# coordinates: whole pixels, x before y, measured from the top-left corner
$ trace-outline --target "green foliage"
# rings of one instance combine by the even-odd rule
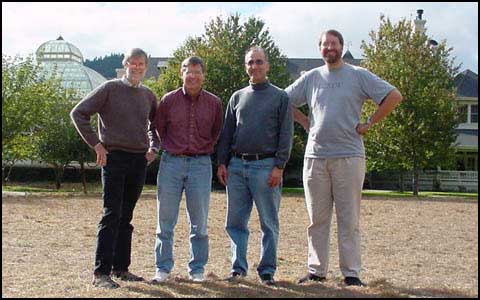
[[[219,96],[225,107],[233,92],[248,85],[248,77],[244,65],[245,51],[252,45],[263,47],[268,55],[270,64],[269,79],[273,84],[283,88],[287,86],[290,81],[286,66],[286,56],[282,55],[270,36],[268,29],[264,29],[265,23],[258,19],[251,17],[244,23],[240,24],[240,17],[237,13],[224,19],[217,17],[205,26],[205,33],[200,37],[189,37],[180,48],[174,51],[173,58],[169,60],[167,68],[158,81],[148,80],[144,82],[161,98],[164,94],[181,86],[182,84],[180,69],[181,62],[186,58],[192,55],[197,55],[203,59],[206,67],[205,89]]]
[[[90,152],[76,132],[74,126],[70,123],[69,113],[73,106],[72,99],[76,98],[76,91],[63,89],[59,78],[55,75],[45,79],[45,74],[39,64],[34,62],[32,57],[23,58],[18,56],[13,58],[2,55],[2,172],[5,179],[3,172],[7,166],[11,168],[18,160],[41,160],[54,166],[57,174],[57,187],[59,187],[64,167],[74,160],[84,162],[92,159]]]
[[[44,78],[43,73],[39,64],[34,62],[33,57],[30,56],[25,58],[19,56],[13,57],[2,55],[2,151],[3,161],[12,165],[18,160],[30,158],[34,158],[35,147],[34,143],[38,130],[44,126],[50,115],[50,110],[59,99],[59,92],[61,89],[60,82],[54,78]]]
[[[96,57],[92,60],[86,59],[84,65],[96,71],[106,78],[109,79],[116,78],[117,75],[115,69],[123,67],[122,62],[124,55],[117,53],[111,53],[110,55],[106,55],[103,57]]]
[[[456,138],[455,128],[457,124],[454,82],[454,77],[458,69],[450,58],[451,48],[447,48],[445,40],[435,48],[429,47],[427,34],[421,33],[416,33],[411,23],[405,20],[393,24],[382,16],[378,32],[372,31],[369,35],[372,41],[368,44],[362,40],[362,47],[365,58],[363,62],[363,66],[395,86],[403,96],[404,100],[389,116],[371,129],[365,138],[368,171],[393,169],[418,172],[419,170],[434,169],[438,166],[448,168],[453,166],[454,158],[454,151],[453,144]],[[376,110],[376,106],[369,102],[364,108],[365,118],[370,115]]]
[[[91,150],[85,142],[80,137],[71,121],[69,114],[74,104],[65,92],[63,102],[57,103],[55,108],[51,110],[51,115],[49,119],[49,123],[39,131],[37,142],[37,155],[40,160],[54,167],[56,178],[56,188],[60,189],[64,170],[68,166],[74,161],[83,164],[88,161],[92,161],[94,158]]]
[[[56,189],[60,188],[64,171],[66,167],[71,165],[72,162],[78,162],[82,167],[85,162],[94,160],[93,152],[90,148],[82,139],[75,128],[70,119],[70,113],[75,103],[72,102],[66,92],[61,102],[57,103],[55,108],[50,111],[49,124],[39,130],[36,146],[38,158],[42,161],[54,167],[56,178]],[[84,183],[84,192],[86,192],[85,187],[84,170],[82,170],[82,175]]]
[[[186,58],[192,55],[196,55],[202,58],[206,66],[205,83],[204,88],[220,97],[225,108],[232,94],[236,91],[248,85],[249,78],[246,72],[244,59],[246,50],[253,45],[261,46],[266,52],[269,59],[270,68],[268,76],[271,83],[281,88],[285,88],[292,82],[287,69],[287,57],[283,55],[275,44],[263,21],[252,17],[242,24],[240,22],[240,15],[229,15],[225,20],[218,16],[205,26],[205,33],[200,37],[189,37],[173,54],[173,58],[169,60],[167,68],[160,76],[158,81],[150,79],[144,82],[156,94],[159,99],[168,92],[182,86],[182,81],[180,71],[181,62]],[[303,129],[297,128],[294,140],[294,146],[291,157],[287,165],[288,169],[297,171],[301,168],[306,137]]]

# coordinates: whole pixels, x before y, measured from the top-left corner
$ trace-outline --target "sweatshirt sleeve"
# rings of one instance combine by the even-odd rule
[[[77,130],[80,135],[89,146],[93,148],[100,142],[99,138],[92,128],[90,121],[91,121],[91,116],[95,114],[100,112],[103,106],[108,98],[108,85],[107,83],[100,86],[95,89],[79,102],[72,110],[70,114],[73,123]]]

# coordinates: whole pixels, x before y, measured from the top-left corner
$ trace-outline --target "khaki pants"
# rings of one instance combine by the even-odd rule
[[[361,157],[349,157],[345,158],[328,158],[324,159],[310,158],[304,158],[303,178],[307,208],[310,220],[310,224],[307,231],[308,241],[308,266],[309,272],[318,276],[326,277],[328,271],[329,255],[330,229],[333,206],[335,202],[338,231],[338,242],[340,270],[344,276],[359,277],[361,266],[360,232],[359,227],[361,194],[365,173],[365,160]]]

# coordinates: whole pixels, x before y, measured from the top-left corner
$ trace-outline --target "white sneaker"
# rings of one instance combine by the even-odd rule
[[[202,273],[195,273],[197,274],[192,274],[189,276],[190,280],[194,281],[195,282],[201,282],[205,281],[204,274]]]
[[[168,279],[169,275],[169,273],[158,271],[157,271],[154,278],[152,279],[152,283],[157,283],[164,282]]]

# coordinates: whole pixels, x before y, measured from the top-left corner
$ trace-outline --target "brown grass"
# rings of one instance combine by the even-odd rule
[[[174,254],[176,258],[172,281],[158,285],[152,285],[146,282],[134,283],[119,282],[122,287],[116,290],[96,289],[91,284],[93,261],[96,238],[96,225],[100,217],[102,203],[98,194],[93,196],[48,196],[42,195],[23,197],[2,196],[2,297],[478,297],[478,201],[454,198],[430,199],[389,199],[371,198],[363,201],[361,218],[363,262],[362,278],[369,287],[361,288],[344,286],[338,264],[335,219],[331,244],[330,274],[324,284],[297,285],[295,281],[306,273],[306,228],[308,222],[302,196],[284,196],[281,207],[281,229],[278,253],[277,287],[265,287],[259,284],[255,270],[259,259],[260,235],[257,214],[253,212],[250,222],[249,275],[237,284],[224,281],[230,270],[230,243],[224,229],[226,204],[224,193],[213,192],[209,219],[210,259],[206,267],[208,281],[196,285],[187,279],[188,245],[188,226],[185,214],[185,201],[182,201],[182,209],[176,229]],[[143,195],[137,206],[133,223],[135,227],[131,271],[149,280],[154,274],[154,245],[156,221],[156,202],[154,193],[149,192]]]

